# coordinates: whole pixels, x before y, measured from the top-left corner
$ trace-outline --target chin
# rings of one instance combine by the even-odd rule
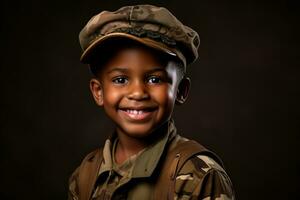
[[[152,130],[148,130],[147,128],[147,130],[141,129],[142,130],[138,129],[132,129],[134,130],[129,130],[126,132],[128,136],[135,138],[145,138],[152,134],[153,132]]]
[[[126,127],[125,127],[122,129],[124,133],[125,134],[130,137],[138,139],[146,138],[147,137],[153,133],[155,129],[152,127],[148,127],[144,125],[140,124],[142,125],[134,125]]]

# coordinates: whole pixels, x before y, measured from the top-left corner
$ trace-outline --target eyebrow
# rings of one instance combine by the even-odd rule
[[[108,71],[109,74],[115,72],[124,72],[122,73],[128,72],[128,69],[127,68],[117,67],[115,68],[114,68]]]
[[[114,68],[108,71],[109,74],[115,72],[121,72],[125,73],[129,71],[127,68],[117,67],[115,68]],[[163,68],[156,67],[156,68],[148,70],[146,70],[146,73],[151,73],[158,72],[160,71],[165,73],[167,71]]]
[[[157,68],[159,67],[153,69],[147,70],[147,73],[162,72],[164,72],[165,74],[166,70],[163,68]]]

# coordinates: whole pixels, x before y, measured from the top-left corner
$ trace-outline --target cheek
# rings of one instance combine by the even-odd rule
[[[176,99],[176,88],[173,84],[171,88],[170,86],[168,90],[168,95],[169,99],[173,99],[171,100]]]
[[[113,104],[118,102],[119,101],[120,101],[122,95],[122,91],[119,90],[113,87],[108,87],[110,88],[104,88],[104,103],[109,104]]]
[[[168,106],[171,102],[172,104],[175,98],[174,95],[174,88],[170,87],[172,86],[166,85],[165,85],[154,91],[153,90],[153,94],[155,97],[156,101],[160,103],[160,104],[164,106]]]

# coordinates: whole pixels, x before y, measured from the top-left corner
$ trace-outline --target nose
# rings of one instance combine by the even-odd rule
[[[143,81],[135,80],[131,85],[127,96],[129,100],[134,100],[138,101],[147,99],[149,98],[149,94],[147,90],[147,88],[144,82]]]

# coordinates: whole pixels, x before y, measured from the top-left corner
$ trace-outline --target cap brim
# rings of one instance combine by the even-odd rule
[[[104,36],[100,37],[94,41],[89,46],[82,54],[80,60],[83,63],[89,64],[91,55],[94,49],[98,46],[103,42],[114,38],[126,38],[143,44],[149,47],[153,48],[157,50],[162,51],[169,55],[177,57],[183,62],[184,66],[186,65],[185,56],[184,58],[183,54],[176,49],[175,48],[171,48],[164,44],[160,42],[147,38],[141,38],[130,34],[117,32],[119,33],[111,33]]]

